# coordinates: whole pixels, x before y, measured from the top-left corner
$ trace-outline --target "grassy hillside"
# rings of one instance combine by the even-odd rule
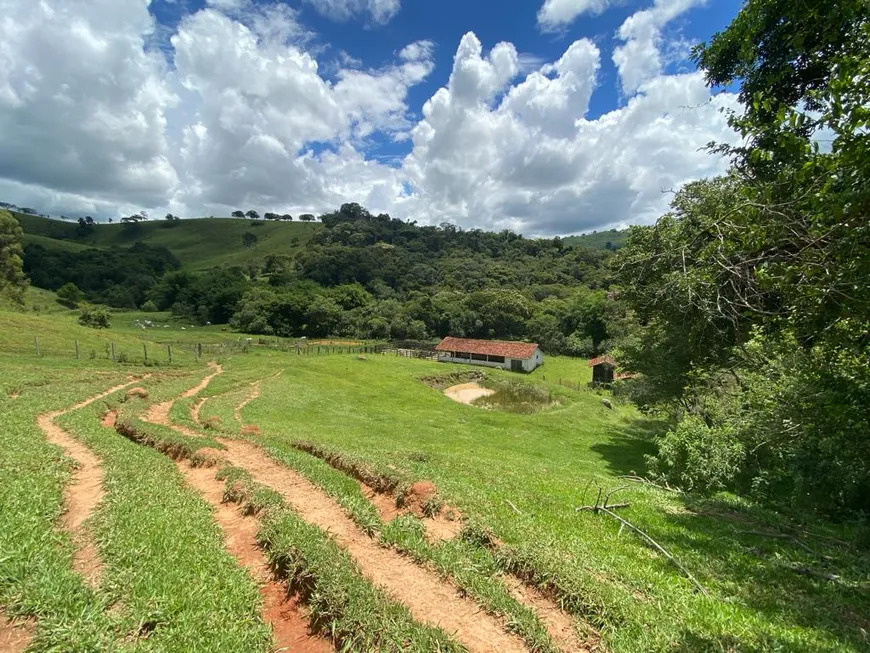
[[[626,242],[628,231],[612,229],[606,231],[596,232],[580,235],[567,237],[562,240],[569,245],[578,245],[600,250],[611,249],[617,249],[623,246]],[[609,242],[612,247],[607,247]]]
[[[299,479],[287,490],[284,469],[308,478],[307,495],[338,514],[353,537],[329,539],[317,508],[294,502],[264,513],[260,538],[276,570],[314,585],[301,597],[340,646],[352,634],[372,644],[354,650],[390,650],[378,636],[416,644],[407,650],[449,650],[425,613],[403,611],[410,595],[382,595],[353,564],[367,564],[358,547],[445,580],[451,597],[457,585],[478,609],[468,618],[470,629],[491,613],[533,653],[557,653],[551,634],[524,593],[540,585],[567,610],[568,630],[587,643],[609,651],[784,650],[862,650],[868,564],[851,526],[803,519],[798,523],[727,494],[704,500],[620,477],[646,473],[644,455],[653,450],[650,435],[662,427],[622,404],[606,409],[599,393],[585,388],[590,372],[583,359],[548,356],[544,366],[527,377],[489,371],[493,380],[518,380],[544,391],[555,403],[532,415],[456,404],[421,379],[464,370],[458,366],[379,355],[302,355],[254,346],[231,355],[217,344],[238,334],[179,325],[145,331],[132,325],[140,314],[116,312],[112,328],[99,332],[77,326],[74,312],[53,306],[51,293],[31,291],[27,311],[0,310],[0,408],[11,427],[0,435],[0,471],[11,480],[0,491],[0,611],[35,618],[35,650],[108,649],[117,633],[138,638],[137,651],[195,650],[204,628],[224,650],[269,651],[267,614],[249,579],[226,553],[212,511],[172,462],[142,444],[177,453],[207,447],[248,452],[231,458],[235,499],[270,505],[302,490]],[[71,553],[78,540],[56,526],[73,469],[46,440],[35,418],[147,373],[140,381],[152,397],[123,403],[119,394],[57,418],[57,423],[102,461],[107,500],[95,504],[87,528],[104,570],[96,580],[80,574]],[[432,520],[408,511],[398,517],[380,511],[395,498],[361,487],[353,476],[363,472],[368,483],[394,481],[397,497],[418,481],[431,481],[438,492],[432,510],[444,503],[458,523],[444,539],[425,537]],[[609,516],[575,508],[595,502],[600,489],[614,492],[610,503],[625,503],[618,514],[644,530],[689,569],[710,595],[702,594],[673,564]],[[185,392],[168,416],[190,429],[181,433],[144,419],[150,408]],[[224,366],[222,374],[196,397],[189,392],[212,356]],[[137,445],[99,422],[108,408],[133,431]],[[255,430],[246,448],[238,449],[243,424]],[[111,342],[128,362],[116,365],[106,353]],[[206,358],[197,361],[189,344],[206,342]],[[144,344],[149,350],[149,368],[139,365]],[[172,341],[174,364],[167,365],[167,342]],[[561,379],[579,384],[575,391],[559,385]],[[36,357],[34,335],[40,336],[41,358]],[[215,469],[200,474],[212,484]],[[84,355],[75,359],[75,339]],[[169,317],[150,313],[156,323]]]
[[[174,223],[157,220],[133,225],[117,224],[97,224],[87,233],[83,234],[77,224],[19,213],[12,213],[20,222],[25,233],[24,244],[39,244],[51,249],[79,250],[86,247],[104,248],[117,247],[128,247],[139,241],[155,246],[166,246],[188,269],[199,271],[222,265],[240,265],[252,258],[261,259],[270,254],[291,254],[305,246],[313,233],[322,228],[319,224],[283,223],[225,218],[209,218],[184,220]],[[257,237],[257,243],[247,248],[242,245],[242,237],[248,231]]]

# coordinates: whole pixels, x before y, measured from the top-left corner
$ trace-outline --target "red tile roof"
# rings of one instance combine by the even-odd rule
[[[484,355],[498,356],[515,359],[530,359],[538,348],[538,344],[534,343],[498,341],[487,340],[465,339],[450,337],[446,337],[435,347],[436,351],[449,352],[457,352]]]
[[[589,360],[588,363],[588,367],[594,367],[600,364],[605,363],[615,367],[617,366],[616,363],[610,356],[605,355]]]

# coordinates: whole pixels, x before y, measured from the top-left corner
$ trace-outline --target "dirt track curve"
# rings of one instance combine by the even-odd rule
[[[276,651],[295,651],[301,653],[329,653],[335,650],[329,641],[310,633],[307,619],[298,606],[295,597],[288,597],[287,586],[272,579],[266,557],[257,545],[256,537],[258,522],[256,518],[241,515],[234,506],[223,503],[224,484],[216,479],[214,470],[209,468],[194,468],[183,462],[178,461],[176,466],[189,485],[198,491],[213,508],[216,521],[223,531],[227,549],[236,559],[239,564],[247,569],[259,586],[263,601],[262,612],[263,620],[271,625]],[[173,424],[170,419],[171,408],[178,399],[192,397],[203,391],[215,377],[223,372],[221,365],[209,363],[212,373],[203,378],[198,384],[175,399],[151,406],[143,417],[145,421],[169,427],[185,435],[196,437],[200,435],[180,425]],[[202,402],[196,402],[195,406],[200,407]]]
[[[309,632],[307,618],[301,613],[295,597],[288,597],[286,585],[272,579],[265,556],[257,544],[256,535],[260,522],[254,517],[241,515],[235,506],[223,502],[224,483],[216,479],[214,470],[209,468],[194,468],[183,462],[176,462],[177,466],[189,485],[199,491],[214,509],[215,518],[225,535],[227,549],[236,559],[240,565],[246,568],[258,584],[263,601],[263,619],[272,626],[275,648],[279,651],[287,650],[297,653],[329,653],[335,650],[329,641]]]
[[[144,420],[151,423],[172,428],[180,433],[192,437],[200,437],[200,434],[193,431],[181,425],[176,425],[171,422],[170,417],[170,413],[174,403],[180,399],[184,399],[192,397],[198,394],[204,390],[214,378],[223,372],[222,366],[211,361],[208,365],[212,370],[212,373],[206,376],[195,386],[189,389],[176,398],[157,404],[153,404],[148,410],[143,417]]]
[[[290,469],[276,462],[255,445],[224,438],[218,440],[228,449],[222,454],[230,463],[247,470],[257,482],[276,490],[303,519],[322,528],[335,537],[338,544],[347,550],[367,578],[384,589],[397,600],[406,605],[416,619],[440,627],[462,644],[472,653],[523,652],[527,650],[519,637],[507,633],[497,619],[483,612],[480,606],[469,599],[462,597],[454,586],[441,580],[436,574],[420,567],[395,551],[382,548],[354,524],[339,505],[324,492]],[[188,435],[190,430],[170,423],[169,416],[173,401],[151,407],[144,419],[169,426]],[[219,366],[211,364],[216,371],[194,388],[182,394],[181,398],[191,397],[206,387],[212,378],[221,372]]]
[[[463,595],[455,586],[395,551],[383,547],[357,527],[336,501],[295,471],[277,462],[255,445],[245,441],[218,438],[226,448],[222,457],[235,466],[246,469],[256,481],[277,491],[302,518],[330,533],[338,544],[348,552],[368,579],[406,606],[417,620],[439,627],[452,636],[472,653],[519,652],[528,650],[519,636],[508,633],[499,619],[484,612],[477,603]],[[556,645],[565,652],[590,650],[578,637],[571,617],[549,598],[512,577],[504,581],[512,595],[538,615]],[[210,498],[204,484],[215,482],[213,471],[192,469],[180,467],[190,483],[199,489],[220,512],[227,510],[235,515],[235,511],[220,503],[222,490],[212,488]],[[234,410],[239,422],[241,409],[259,396],[260,382],[254,382],[251,394]],[[170,423],[168,415],[173,401],[159,411],[158,416],[166,415],[164,424],[190,436],[190,430]],[[180,397],[191,397],[203,389],[221,370],[215,365],[216,372]],[[241,563],[250,555],[263,556],[258,548],[255,552],[243,545],[241,554],[234,553]],[[236,524],[242,517],[222,517],[218,513],[218,521],[233,519]],[[233,545],[230,541],[227,546],[233,551]]]
[[[383,548],[357,527],[338,504],[321,490],[292,470],[276,462],[255,445],[240,441],[220,439],[227,448],[226,457],[230,463],[247,470],[256,481],[277,491],[303,519],[330,533],[338,544],[350,554],[365,576],[407,607],[417,620],[442,628],[472,653],[521,652],[527,649],[517,636],[507,633],[496,618],[483,612],[477,603],[461,596],[457,588],[443,581],[434,573],[417,565],[394,550]]]
[[[75,461],[77,466],[70,481],[65,488],[65,512],[63,520],[64,527],[71,535],[76,547],[73,560],[73,567],[92,586],[97,585],[101,576],[102,566],[96,547],[83,528],[83,524],[91,515],[105,494],[102,485],[104,476],[100,460],[87,447],[54,423],[55,418],[85,407],[135,383],[137,378],[128,382],[109,389],[102,393],[66,409],[46,413],[37,417],[37,424],[44,433],[48,441],[62,448],[67,455]]]

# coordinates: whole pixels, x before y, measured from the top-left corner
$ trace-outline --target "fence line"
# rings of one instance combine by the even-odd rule
[[[118,344],[114,341],[102,341],[98,347],[90,349],[90,359],[100,358],[118,363],[141,363],[153,365],[178,363],[179,355],[188,354],[198,361],[204,357],[233,355],[263,348],[280,351],[301,356],[362,355],[385,355],[415,359],[438,360],[433,344],[411,341],[401,341],[390,343],[330,344],[309,343],[303,340],[292,341],[275,338],[250,338],[212,343],[174,341],[168,342],[140,341],[141,349],[132,343]],[[37,358],[49,356],[82,358],[82,346],[78,339],[72,339],[69,349],[63,348],[64,353],[48,350],[35,335],[33,345]],[[131,350],[138,352],[131,355]]]

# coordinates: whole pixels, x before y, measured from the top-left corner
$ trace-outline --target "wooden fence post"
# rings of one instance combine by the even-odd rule
[[[111,344],[111,349],[112,361],[116,363],[116,357],[115,344],[113,341]]]
[[[169,363],[172,364],[172,351],[171,344],[167,344],[167,348],[168,352]]]
[[[148,343],[143,342],[143,346],[144,360],[147,364],[148,359],[147,344]]]
[[[80,359],[80,354],[79,343],[77,339],[74,340],[76,359]]]
[[[41,357],[40,349],[39,340],[38,336],[35,336],[34,340],[37,359]]]

